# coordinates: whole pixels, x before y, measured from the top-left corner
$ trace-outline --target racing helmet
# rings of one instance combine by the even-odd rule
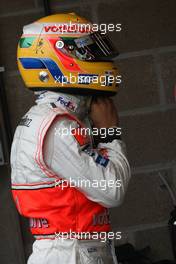
[[[116,81],[118,74],[117,68],[112,61],[113,57],[117,56],[117,52],[106,34],[93,30],[93,24],[84,18],[74,13],[69,13],[65,14],[56,14],[44,17],[28,25],[24,26],[22,35],[18,43],[17,58],[19,71],[27,87],[33,91],[48,90],[59,91],[67,93],[86,93],[91,94],[99,92],[103,92],[107,94],[112,95],[117,92],[118,85]]]

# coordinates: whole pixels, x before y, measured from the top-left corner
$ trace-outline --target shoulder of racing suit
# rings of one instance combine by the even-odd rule
[[[47,178],[43,169],[44,165],[43,154],[43,147],[47,133],[52,125],[52,123],[57,121],[57,130],[54,131],[55,135],[62,133],[60,137],[71,130],[71,128],[76,129],[80,126],[80,122],[73,116],[66,111],[61,108],[54,108],[49,104],[43,104],[34,106],[22,117],[16,129],[12,145],[11,154],[11,165],[12,171],[11,178],[13,184],[26,184],[39,183],[45,181],[51,181],[55,179],[56,175],[50,173]],[[69,146],[72,142],[67,142]]]

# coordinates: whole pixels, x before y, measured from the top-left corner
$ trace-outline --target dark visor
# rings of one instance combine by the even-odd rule
[[[78,59],[84,61],[110,61],[119,54],[118,53],[117,51],[114,47],[112,43],[107,36],[102,34],[98,32],[87,35],[80,38],[61,38],[64,43],[64,47],[60,50],[62,51],[70,56]]]

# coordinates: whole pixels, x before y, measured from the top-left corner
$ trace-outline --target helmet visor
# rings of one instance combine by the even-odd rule
[[[110,40],[107,35],[104,35],[98,32],[88,35],[86,35],[80,38],[69,38],[63,37],[61,38],[64,44],[63,48],[60,50],[64,53],[70,56],[80,60],[83,61],[110,61],[119,54],[118,53],[117,51]]]

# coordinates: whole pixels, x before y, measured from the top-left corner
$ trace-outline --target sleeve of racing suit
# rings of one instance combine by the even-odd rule
[[[109,143],[99,143],[96,149],[89,149],[89,151],[84,151],[79,144],[73,135],[69,133],[70,129],[77,127],[77,123],[74,121],[65,119],[54,122],[47,133],[44,145],[44,158],[47,166],[55,172],[58,176],[67,180],[70,182],[71,186],[76,186],[87,198],[100,204],[108,208],[119,206],[122,202],[126,191],[131,174],[129,164],[126,157],[125,150],[125,144],[120,140],[116,139]],[[102,149],[106,151],[107,156],[105,157],[100,154]]]

